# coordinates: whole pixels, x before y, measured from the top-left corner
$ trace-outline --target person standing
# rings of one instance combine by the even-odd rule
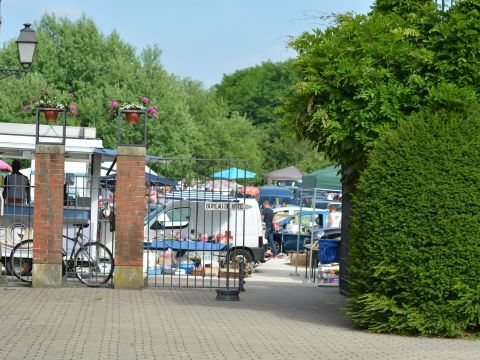
[[[341,214],[338,210],[334,204],[329,204],[327,207],[329,213],[328,217],[327,226],[329,228],[340,228],[341,226]]]
[[[274,213],[271,207],[270,208],[270,203],[268,199],[263,200],[263,208],[261,213],[262,219],[262,220],[265,224],[265,237],[268,241],[269,242],[272,253],[272,258],[277,258],[277,253],[275,243],[273,237],[273,221]]]
[[[4,180],[4,190],[2,195],[6,203],[15,204],[30,204],[30,185],[28,177],[20,173],[20,161],[16,159],[12,161],[12,170],[11,174],[6,176]]]
[[[156,205],[158,202],[158,191],[156,186],[152,185],[151,184],[148,188],[148,202],[151,204]]]

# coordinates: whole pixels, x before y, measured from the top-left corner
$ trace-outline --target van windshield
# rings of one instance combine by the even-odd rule
[[[148,224],[152,219],[156,218],[156,217],[165,207],[165,205],[156,205],[154,206],[149,206],[148,211],[149,211],[147,215],[144,218],[144,225]]]

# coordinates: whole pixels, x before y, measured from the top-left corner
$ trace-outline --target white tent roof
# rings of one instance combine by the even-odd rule
[[[0,123],[0,157],[7,158],[33,159],[36,145],[36,124]],[[65,153],[65,157],[75,160],[81,160],[88,161],[91,155],[96,148],[103,148],[102,140],[96,138],[96,128],[90,128],[66,126]],[[63,134],[63,126],[58,126],[40,125],[39,134]]]
[[[271,180],[290,180],[297,181],[302,179],[303,174],[294,166],[289,166],[289,167],[273,171],[264,175],[264,178]]]

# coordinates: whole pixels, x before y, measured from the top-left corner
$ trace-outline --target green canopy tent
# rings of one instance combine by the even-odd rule
[[[310,189],[314,188],[323,189],[338,190],[342,190],[341,176],[338,174],[339,168],[336,164],[331,166],[323,169],[303,176],[302,179],[302,189]]]

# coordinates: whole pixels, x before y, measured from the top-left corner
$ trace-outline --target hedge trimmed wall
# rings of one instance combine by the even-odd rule
[[[478,115],[440,112],[435,114],[418,114],[379,141],[359,182],[353,201],[350,260],[351,294],[347,313],[355,324],[370,331],[416,335],[456,337],[480,332],[480,121]]]

